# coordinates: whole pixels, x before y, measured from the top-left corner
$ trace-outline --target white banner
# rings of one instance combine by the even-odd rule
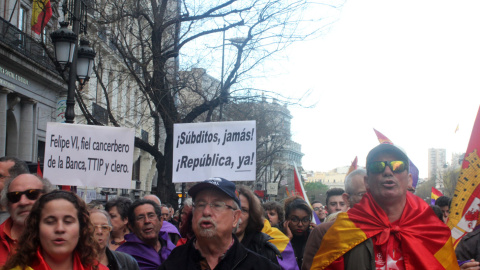
[[[256,173],[256,121],[234,121],[230,122],[216,122],[185,124],[174,124],[173,175],[173,182],[196,182],[205,180],[212,177],[221,177],[233,181],[254,181]]]
[[[99,187],[121,188],[128,189],[131,187],[131,181],[133,166],[134,138],[134,129],[126,128],[71,124],[48,122],[47,129],[45,147],[44,176],[50,180],[54,185],[65,185]]]

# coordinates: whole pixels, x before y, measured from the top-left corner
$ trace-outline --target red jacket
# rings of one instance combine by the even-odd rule
[[[11,218],[9,217],[5,222],[0,225],[0,266],[3,266],[6,262],[10,256],[10,255],[15,253],[16,252],[17,240],[12,239],[11,234],[11,229],[13,222]]]

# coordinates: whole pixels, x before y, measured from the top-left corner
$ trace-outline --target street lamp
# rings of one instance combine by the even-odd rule
[[[219,121],[221,121],[223,116],[223,106],[224,102],[229,101],[225,99],[228,97],[228,93],[224,95],[224,68],[225,48],[225,41],[227,40],[231,42],[230,45],[234,45],[238,50],[240,46],[244,44],[247,39],[247,37],[238,37],[227,39],[225,37],[225,31],[223,31],[223,42],[222,47],[221,78],[220,86],[221,94],[220,94],[224,99],[220,105]]]
[[[89,79],[93,66],[94,59],[96,54],[94,50],[89,46],[89,42],[85,40],[80,40],[80,48],[78,48],[78,37],[81,23],[84,34],[86,34],[86,25],[87,17],[82,15],[86,14],[86,5],[83,0],[73,0],[69,6],[66,0],[63,6],[64,18],[66,18],[66,13],[70,14],[70,19],[72,22],[72,30],[68,29],[69,22],[60,22],[61,27],[55,31],[50,35],[55,48],[55,53],[56,61],[61,67],[63,72],[69,67],[68,89],[66,105],[65,118],[65,123],[74,123],[75,112],[74,114],[76,81],[77,79],[80,83],[81,88]],[[71,11],[73,8],[73,14]]]
[[[83,38],[80,42],[80,46],[78,50],[77,61],[77,79],[82,87],[87,81],[88,81],[93,70],[94,60],[96,53],[89,45],[89,41]]]

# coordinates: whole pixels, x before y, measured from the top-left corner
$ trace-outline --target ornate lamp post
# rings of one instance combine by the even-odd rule
[[[94,50],[89,46],[89,42],[85,40],[80,40],[80,48],[78,48],[78,36],[81,27],[85,35],[86,33],[86,24],[87,20],[86,13],[86,4],[81,0],[74,0],[68,4],[67,0],[63,3],[64,18],[68,12],[72,23],[72,30],[68,29],[69,22],[60,22],[61,27],[55,31],[50,35],[55,48],[55,56],[58,63],[64,71],[69,67],[68,89],[67,98],[67,105],[65,115],[66,123],[74,123],[74,115],[76,80],[78,80],[81,87],[89,80],[93,67],[94,59],[96,54]]]

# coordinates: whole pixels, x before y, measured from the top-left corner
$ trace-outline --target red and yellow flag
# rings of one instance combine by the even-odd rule
[[[465,156],[462,166],[462,170],[459,176],[451,205],[450,211],[451,213],[447,225],[450,227],[455,247],[463,236],[472,230],[480,224],[480,163],[479,159],[480,143],[480,108],[479,108]]]
[[[52,16],[52,10],[50,0],[33,0],[32,7],[32,14],[31,25],[32,31],[33,31],[38,34],[40,34],[45,26],[49,21]]]
[[[406,269],[459,269],[450,235],[449,228],[442,223],[426,203],[418,197],[408,192],[405,208],[400,219],[392,225],[384,211],[374,200],[368,191],[359,203],[345,213],[340,213],[335,222],[328,230],[322,240],[321,245],[314,258],[311,269],[344,269],[343,255],[368,239],[372,239],[373,243],[381,243],[393,235],[401,244]]]
[[[432,187],[431,190],[431,205],[434,205],[436,200],[441,196],[443,196],[443,194],[438,190],[434,187]]]

